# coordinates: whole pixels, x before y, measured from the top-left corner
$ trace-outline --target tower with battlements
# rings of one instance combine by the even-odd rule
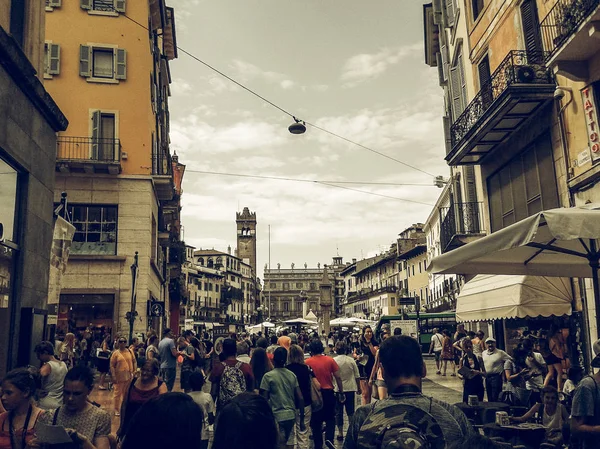
[[[257,272],[256,261],[256,227],[257,223],[256,218],[256,213],[249,211],[248,207],[245,207],[241,213],[236,213],[237,235],[237,256],[250,265],[255,276]]]

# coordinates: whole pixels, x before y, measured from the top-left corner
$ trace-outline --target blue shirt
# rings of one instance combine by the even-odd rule
[[[168,337],[164,337],[160,342],[158,346],[158,349],[161,362],[160,369],[176,369],[177,363],[176,357],[172,353],[172,349],[175,349],[175,343],[173,339]]]

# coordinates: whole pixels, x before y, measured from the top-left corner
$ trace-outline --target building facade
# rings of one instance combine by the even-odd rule
[[[0,342],[0,377],[15,366],[35,363],[33,348],[44,336],[48,290],[51,245],[53,237],[53,204],[56,133],[67,128],[68,120],[43,86],[45,15],[43,2],[31,0],[2,1],[0,8],[0,101]]]
[[[445,126],[447,146],[446,160],[452,168],[475,166],[477,189],[483,204],[483,231],[495,232],[542,210],[598,202],[598,165],[600,147],[597,142],[596,84],[600,77],[596,24],[600,14],[599,1],[529,0],[482,0],[470,2],[446,1],[425,5],[426,61],[434,66],[431,55],[442,57],[442,36],[453,35],[452,25],[445,19],[453,8],[461,8],[460,22],[466,32],[457,31],[462,50],[449,55],[450,66],[462,56],[463,70],[457,70],[449,79],[451,105],[461,106]],[[574,323],[581,323],[582,297],[594,298],[582,282],[575,282]],[[590,325],[587,331],[588,343],[598,338],[594,319],[590,319]],[[589,299],[589,317],[595,316],[594,301]],[[497,326],[499,335],[504,331]]]
[[[263,301],[266,306],[267,314],[272,321],[283,321],[303,316],[303,310],[312,311],[321,319],[320,295],[319,286],[323,277],[323,268],[318,264],[317,268],[310,268],[305,263],[303,268],[296,268],[294,263],[290,269],[282,269],[278,262],[277,269],[269,269],[265,265],[264,274]],[[332,285],[332,291],[333,301],[332,310],[339,309],[340,305],[344,300],[344,282],[340,274],[345,266],[342,257],[335,256],[331,265],[327,266],[329,279]]]
[[[148,2],[83,0],[79,2],[46,2],[46,47],[44,77],[46,85],[71,122],[68,132],[60,133],[57,140],[55,202],[63,191],[68,195],[68,217],[76,228],[69,264],[63,282],[58,308],[56,332],[61,335],[67,332],[79,332],[87,328],[94,332],[111,332],[125,335],[133,322],[133,333],[145,333],[150,328],[160,332],[164,325],[177,328],[179,321],[179,302],[185,295],[185,285],[181,281],[181,265],[185,260],[185,247],[180,240],[179,212],[183,166],[173,159],[169,147],[169,87],[171,79],[169,64],[177,55],[174,13],[162,0]],[[138,253],[138,278],[133,282],[131,267]]]

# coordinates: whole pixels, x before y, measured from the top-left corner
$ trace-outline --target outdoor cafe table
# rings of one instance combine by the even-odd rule
[[[493,437],[499,437],[514,446],[518,444],[524,445],[528,447],[537,449],[543,441],[546,433],[546,428],[540,424],[526,423],[516,424],[512,424],[508,426],[500,426],[495,423],[484,424],[483,429],[486,436]]]
[[[509,411],[509,405],[503,402],[479,402],[478,405],[469,405],[463,402],[454,404],[463,411],[468,418],[473,420],[478,425],[484,424],[483,419],[486,410],[490,409],[494,409],[498,411]]]

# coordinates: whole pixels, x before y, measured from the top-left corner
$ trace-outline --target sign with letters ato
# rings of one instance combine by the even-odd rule
[[[583,106],[583,111],[585,116],[587,136],[591,155],[592,163],[600,158],[600,131],[598,121],[598,113],[594,89],[592,85],[590,85],[581,90]]]

